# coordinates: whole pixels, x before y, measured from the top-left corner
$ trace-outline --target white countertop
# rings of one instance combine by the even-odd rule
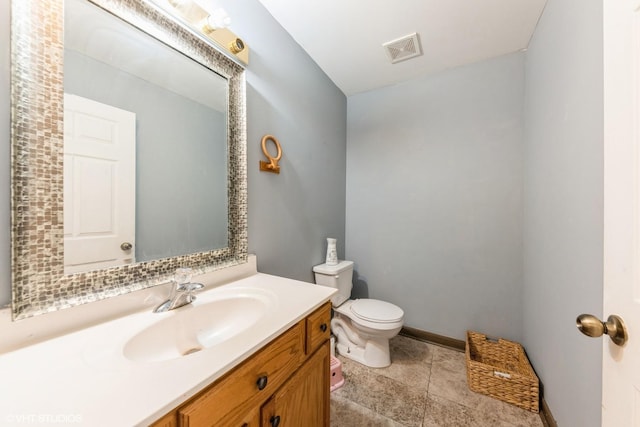
[[[263,319],[250,328],[214,347],[168,361],[146,362],[134,362],[125,357],[122,350],[126,342],[138,332],[167,316],[175,315],[180,309],[165,313],[153,313],[149,310],[129,315],[0,355],[0,426],[50,425],[109,426],[148,425],[176,407],[237,365],[257,350],[323,304],[333,295],[335,289],[279,277],[258,273],[249,277],[199,293],[194,305],[205,304],[219,293],[248,287],[257,288],[274,297],[275,306]]]

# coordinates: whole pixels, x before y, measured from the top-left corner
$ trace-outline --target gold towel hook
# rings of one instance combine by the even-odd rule
[[[280,170],[278,163],[282,156],[282,149],[278,140],[272,135],[265,135],[262,139],[261,144],[263,153],[269,160],[269,162],[261,161],[259,162],[260,166],[260,171],[265,171],[274,173],[279,174]],[[277,149],[277,153],[276,157],[272,157],[269,153],[267,149],[266,144],[270,139],[275,145]]]

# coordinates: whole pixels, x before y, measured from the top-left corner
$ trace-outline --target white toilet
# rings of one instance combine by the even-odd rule
[[[341,261],[336,265],[323,264],[313,267],[317,284],[338,289],[338,293],[332,297],[334,316],[331,322],[331,330],[337,338],[336,348],[339,354],[370,367],[377,368],[385,367],[391,364],[389,348],[389,339],[397,335],[403,326],[404,314],[402,309],[391,303],[373,299],[363,299],[349,300],[352,288],[353,261]]]

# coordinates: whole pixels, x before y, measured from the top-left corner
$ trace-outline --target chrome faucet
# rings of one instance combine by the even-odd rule
[[[192,272],[192,268],[178,268],[175,273],[173,281],[175,285],[172,289],[169,299],[164,302],[154,309],[154,313],[164,312],[172,310],[183,306],[192,303],[196,298],[193,293],[203,288],[204,285],[197,283],[191,283]]]
[[[171,297],[154,309],[154,313],[166,312],[183,306],[191,303],[197,298],[193,293],[203,288],[205,286],[200,283],[182,283],[184,284],[177,285]]]

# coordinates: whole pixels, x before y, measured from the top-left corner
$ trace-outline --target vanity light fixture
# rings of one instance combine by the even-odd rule
[[[230,17],[227,13],[223,8],[219,8],[205,18],[199,23],[199,27],[205,34],[222,28],[226,28],[230,25],[231,21]]]
[[[212,40],[220,47],[245,64],[248,64],[249,50],[243,40],[239,38],[232,32],[228,28],[231,22],[231,18],[223,8],[218,8],[214,10],[210,11],[201,6],[199,1],[194,0],[151,0],[155,3],[169,13],[177,17],[193,29]]]

